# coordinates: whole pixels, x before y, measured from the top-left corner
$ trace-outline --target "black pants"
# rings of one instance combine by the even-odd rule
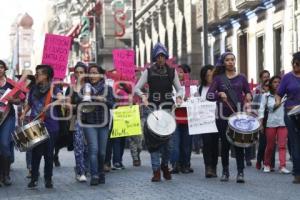
[[[37,180],[39,175],[39,169],[42,156],[44,156],[45,165],[44,166],[44,176],[45,180],[51,180],[53,173],[53,166],[54,150],[55,138],[56,140],[57,133],[50,133],[49,131],[50,138],[45,142],[40,144],[32,149],[32,175],[32,179]]]
[[[219,134],[217,133],[210,133],[208,134],[204,134],[202,135],[203,145],[203,152],[204,162],[205,166],[210,166],[208,167],[216,168],[218,161],[218,157],[219,149],[218,151],[219,141]]]
[[[257,162],[260,163],[264,161],[264,157],[266,146],[266,135],[264,133],[260,133],[259,136],[259,142],[257,156]],[[274,148],[273,154],[271,160],[271,167],[274,168],[275,166],[275,158],[276,148]]]
[[[226,132],[228,124],[228,122],[227,120],[217,119],[216,122],[217,128],[219,132],[221,139],[221,153],[222,161],[223,171],[227,171],[229,168],[229,155],[230,145],[231,145],[228,141],[226,137]],[[236,155],[237,171],[240,173],[242,173],[244,169],[244,148],[234,146],[235,151]]]

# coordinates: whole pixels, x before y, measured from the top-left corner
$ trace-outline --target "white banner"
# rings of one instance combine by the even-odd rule
[[[203,134],[208,133],[214,133],[218,132],[215,122],[215,120],[216,102],[210,102],[205,99],[206,98],[200,97],[194,97],[189,99],[186,103],[188,119],[189,133],[191,135]]]

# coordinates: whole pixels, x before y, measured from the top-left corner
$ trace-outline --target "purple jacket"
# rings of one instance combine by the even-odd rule
[[[278,91],[277,91],[279,96],[282,97],[285,95],[287,95],[287,100],[285,103],[285,107],[288,107],[300,105],[300,78],[295,76],[292,72],[288,72],[290,73],[285,74],[282,79],[279,86]]]
[[[229,108],[227,104],[223,103],[221,99],[218,94],[220,92],[225,92],[227,95],[227,88],[221,77],[223,75],[216,75],[218,76],[214,77],[213,82],[210,87],[207,93],[206,99],[209,101],[216,101],[217,103],[217,114],[216,112],[217,117],[223,116],[227,117],[231,115],[232,113],[231,109]],[[250,88],[247,80],[245,76],[239,74],[233,78],[228,80],[230,83],[232,88],[236,93],[237,98],[240,105],[240,108],[243,108],[244,102],[244,96],[248,93],[250,93]],[[227,96],[229,99],[228,95]]]

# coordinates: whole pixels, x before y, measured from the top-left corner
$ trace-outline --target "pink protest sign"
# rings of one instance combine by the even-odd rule
[[[135,81],[135,68],[134,61],[135,55],[134,50],[124,49],[114,49],[113,52],[113,58],[114,66],[116,70],[120,75],[121,73],[121,79],[126,80]]]
[[[43,54],[42,62],[43,64],[47,64],[52,66],[54,71],[54,78],[60,79],[64,79],[66,74],[66,70],[67,66],[69,53],[71,42],[71,38],[69,37],[57,35],[50,34],[46,34],[45,38]]]

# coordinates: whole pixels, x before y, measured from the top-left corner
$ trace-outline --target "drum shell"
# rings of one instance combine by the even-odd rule
[[[32,122],[16,129],[16,130],[12,136],[14,142],[17,149],[22,152],[28,151],[35,147],[36,146],[46,141],[49,137],[49,135],[44,123],[39,120],[36,120]]]
[[[144,127],[144,131],[143,129],[145,144],[149,152],[153,152],[157,150],[163,145],[169,142],[169,141],[172,136],[173,135],[165,136],[159,136],[149,129],[147,122],[145,122]]]
[[[255,144],[258,139],[259,131],[256,130],[251,132],[246,133],[239,131],[228,125],[228,127],[226,133],[227,140],[232,144],[238,147],[240,147],[244,148],[249,147]]]
[[[244,119],[240,116],[253,116],[251,117],[255,118],[256,124],[259,124],[259,122],[256,117],[252,114],[247,113],[243,112],[239,112],[233,114],[229,117],[227,130],[226,131],[226,137],[229,142],[233,145],[237,146],[238,147],[246,148],[251,146],[255,144],[257,142],[259,133],[260,133],[261,129],[258,125],[257,128],[256,128],[252,130],[247,130],[243,131],[236,128],[232,125],[231,125],[230,121],[233,120],[238,117],[241,119]]]

